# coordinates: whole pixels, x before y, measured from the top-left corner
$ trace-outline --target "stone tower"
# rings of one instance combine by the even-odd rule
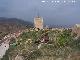
[[[36,28],[43,29],[43,18],[38,16],[34,18],[34,27]]]

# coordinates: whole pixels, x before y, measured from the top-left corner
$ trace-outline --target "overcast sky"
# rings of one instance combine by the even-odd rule
[[[65,25],[69,24],[73,24],[80,23],[80,1],[78,0],[64,0],[66,1],[62,0],[43,0],[45,1],[41,0],[0,0],[0,17],[5,17],[14,18],[18,18],[28,21],[32,21],[33,22],[35,15],[36,17],[39,10],[39,15],[43,17],[44,18],[44,22],[47,24],[56,24],[54,25],[59,24],[65,24]]]

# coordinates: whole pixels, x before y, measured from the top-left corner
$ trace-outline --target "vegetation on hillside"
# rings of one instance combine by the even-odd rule
[[[6,54],[2,59],[2,60],[6,60],[3,58],[10,58],[11,60],[15,58],[16,58],[17,54],[18,56],[22,56],[24,59],[25,60],[53,60],[51,59],[56,60],[76,60],[80,59],[78,55],[79,55],[80,51],[80,46],[79,48],[80,44],[79,37],[76,41],[75,39],[76,35],[71,32],[73,31],[64,29],[63,31],[53,30],[41,30],[37,31],[33,30],[30,31],[30,30],[23,32],[23,34],[22,34],[14,41],[12,42],[14,43],[10,43],[10,47],[8,51],[7,52],[7,56],[9,57],[6,57]],[[41,43],[41,42],[36,44],[35,41],[37,41],[41,40],[41,36],[44,36],[45,33],[48,33],[49,39],[50,40],[46,43]],[[41,48],[38,48],[39,47]]]
[[[30,22],[19,19],[15,18],[8,18],[0,17],[0,40],[7,34],[12,33],[16,31],[17,31],[28,28],[33,27],[33,24]]]

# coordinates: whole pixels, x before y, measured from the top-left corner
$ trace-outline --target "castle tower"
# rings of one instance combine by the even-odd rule
[[[34,27],[36,28],[43,29],[43,18],[38,16],[34,18]]]

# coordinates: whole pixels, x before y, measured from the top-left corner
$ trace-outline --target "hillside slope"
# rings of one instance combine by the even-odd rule
[[[0,17],[0,38],[1,38],[6,34],[10,33],[11,32],[17,31],[23,29],[31,27],[33,27],[33,26],[32,22],[26,21],[20,19],[14,18],[8,18]]]

